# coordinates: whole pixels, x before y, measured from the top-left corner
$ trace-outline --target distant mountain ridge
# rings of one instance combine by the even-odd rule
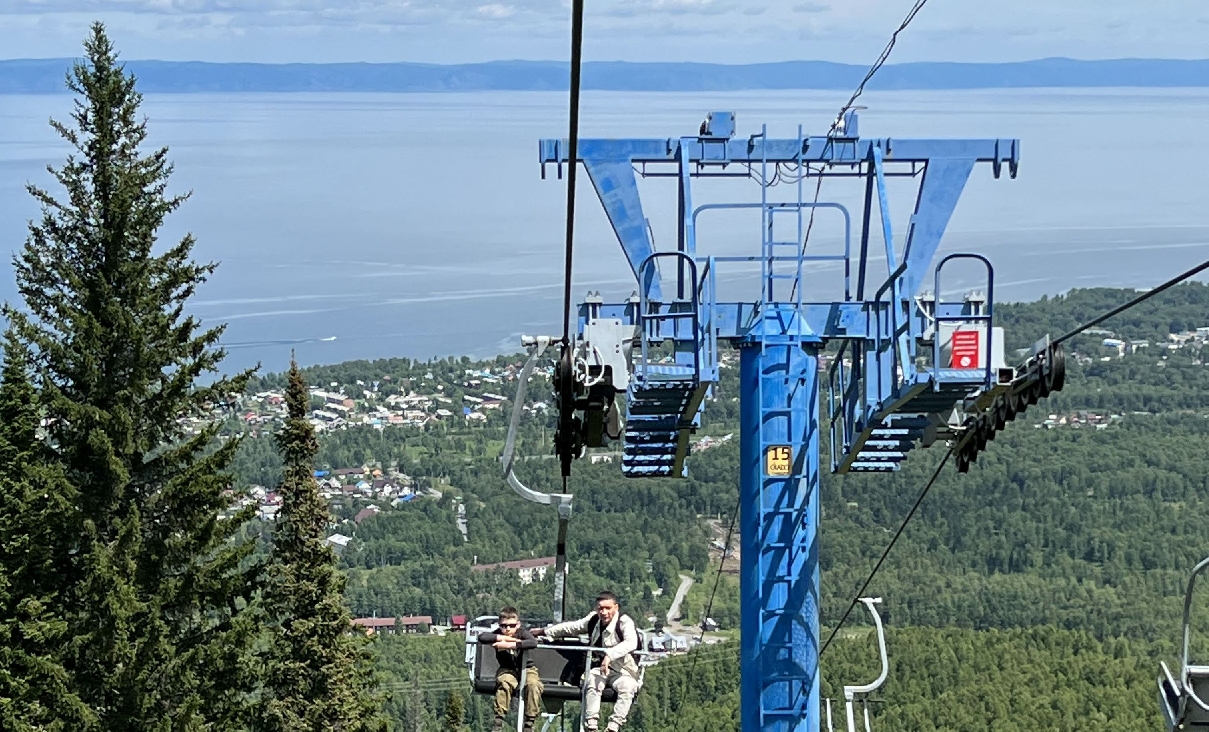
[[[189,62],[132,60],[126,66],[139,77],[141,91],[156,93],[238,92],[442,92],[465,91],[542,91],[566,89],[568,82],[567,63],[550,61],[496,61],[476,64],[370,63],[280,64]],[[1209,60],[1124,59],[1083,61],[1060,57],[1012,63],[970,63],[928,62],[885,65],[870,85],[870,89],[893,90],[1022,88],[1033,87],[1209,87]],[[727,91],[769,89],[851,89],[862,79],[867,67],[814,60],[742,65],[674,63],[587,62],[583,68],[584,89],[622,91]],[[0,60],[0,94],[65,92],[63,81],[72,59]]]

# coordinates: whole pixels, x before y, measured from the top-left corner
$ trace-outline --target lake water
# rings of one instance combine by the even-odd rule
[[[519,334],[561,331],[564,182],[540,179],[537,139],[566,136],[564,93],[474,93],[470,94],[309,94],[151,95],[144,102],[154,143],[170,145],[176,191],[193,190],[193,198],[169,221],[165,238],[191,231],[198,237],[197,256],[222,263],[191,306],[206,323],[226,322],[231,369],[259,361],[272,371],[285,367],[292,347],[303,364],[396,356],[489,355],[517,350]],[[868,93],[860,127],[866,137],[1021,137],[1022,159],[1018,180],[993,180],[989,166],[977,169],[952,220],[943,251],[980,251],[995,262],[997,300],[1023,300],[1080,286],[1150,286],[1209,256],[1209,167],[1197,141],[1209,125],[1209,90],[1100,89]],[[808,133],[823,133],[842,98],[831,92],[586,93],[582,134],[600,137],[692,135],[708,110],[736,110],[740,136],[755,132],[766,122],[772,136],[793,137],[800,122]],[[0,96],[0,251],[19,250],[36,207],[22,188],[27,181],[49,187],[45,165],[61,162],[67,151],[45,122],[71,111],[67,96]],[[583,177],[574,279],[577,298],[588,289],[623,298],[634,289],[628,268],[587,181]],[[757,253],[757,220],[736,216],[701,225],[701,249],[724,254]],[[642,188],[658,248],[668,249],[674,241],[675,192],[666,181],[648,181]],[[699,183],[694,203],[758,196],[754,183]],[[813,273],[807,298],[831,299],[840,285],[834,270]],[[893,187],[896,232],[903,233],[914,201],[906,187]],[[858,210],[856,186],[828,182],[821,196]],[[821,215],[816,231],[819,248],[839,247],[836,222]],[[12,300],[15,292],[7,256],[0,272],[0,297]],[[957,272],[952,287],[975,284]]]

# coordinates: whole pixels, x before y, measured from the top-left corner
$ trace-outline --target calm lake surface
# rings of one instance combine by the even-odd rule
[[[169,222],[163,236],[197,235],[197,257],[222,262],[214,277],[200,291],[191,309],[208,324],[228,323],[229,369],[261,362],[267,370],[282,370],[294,348],[302,364],[397,356],[489,355],[517,350],[520,333],[560,332],[565,183],[539,175],[537,139],[567,134],[564,93],[471,93],[467,94],[252,94],[147,96],[144,107],[154,144],[169,145],[176,168],[171,187],[194,195]],[[996,267],[996,300],[1025,300],[1084,286],[1151,286],[1209,256],[1209,157],[1196,142],[1209,126],[1209,90],[1098,89],[867,93],[860,131],[867,137],[1020,137],[1023,153],[1018,180],[994,180],[988,165],[975,171],[951,223],[941,251],[974,251],[990,256]],[[587,93],[584,100],[583,135],[593,137],[676,137],[693,133],[709,110],[734,110],[743,137],[767,124],[771,136],[824,133],[842,98],[830,92]],[[39,214],[23,185],[52,186],[45,165],[61,163],[68,151],[46,123],[71,112],[68,96],[0,96],[0,247],[7,256],[23,245],[26,221]],[[632,277],[586,178],[581,178],[575,277],[577,299],[589,289],[622,299],[633,290]],[[739,215],[702,220],[699,249],[717,254],[755,254],[759,243],[758,217]],[[665,180],[641,184],[658,249],[674,247],[675,190]],[[752,182],[699,182],[693,203],[757,199],[759,188]],[[830,300],[843,289],[838,269],[821,269],[808,278],[807,299]],[[839,218],[820,215],[811,244],[829,252],[841,247]],[[821,198],[845,203],[859,220],[858,186],[828,181]],[[911,190],[893,186],[895,233],[904,233],[914,202]],[[746,274],[735,270],[722,294],[753,299]],[[0,298],[15,299],[9,256],[0,265]],[[978,285],[974,272],[954,269],[945,290]],[[885,277],[885,264],[873,266],[871,280]]]

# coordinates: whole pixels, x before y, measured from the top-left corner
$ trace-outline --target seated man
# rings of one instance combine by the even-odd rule
[[[619,612],[618,596],[606,590],[597,596],[595,612],[580,620],[567,622],[533,630],[535,636],[545,635],[553,639],[575,637],[587,634],[590,646],[604,650],[592,653],[591,669],[587,676],[584,702],[585,732],[598,731],[601,697],[606,686],[613,687],[618,697],[607,727],[608,732],[618,732],[625,722],[638,687],[639,666],[632,654],[638,649],[639,636],[632,618]]]
[[[480,634],[478,638],[479,643],[492,645],[496,650],[498,669],[496,678],[497,688],[494,700],[495,720],[491,732],[502,732],[510,709],[512,697],[521,683],[521,652],[535,649],[539,643],[529,630],[521,627],[518,611],[512,606],[502,608],[499,614],[499,625],[493,631]],[[536,720],[540,713],[543,687],[532,659],[526,654],[525,659],[524,704],[524,732],[533,732]]]

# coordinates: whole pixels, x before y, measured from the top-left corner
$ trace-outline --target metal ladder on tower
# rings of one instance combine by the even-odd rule
[[[644,290],[640,298],[641,328],[641,357],[635,365],[626,395],[626,418],[622,464],[622,474],[633,477],[687,476],[686,458],[689,454],[691,436],[699,426],[710,382],[702,378],[702,363],[708,356],[703,352],[711,342],[702,335],[700,294],[696,261],[687,255],[679,252],[660,252],[650,256],[639,268],[639,281],[643,281],[645,270],[661,258],[675,259],[682,271],[688,274],[686,295],[676,299],[663,309],[662,304],[649,302]],[[663,343],[666,339],[672,342],[671,363],[656,362],[657,355],[652,352],[652,341]]]
[[[803,654],[793,639],[800,635],[792,625],[799,622],[800,609],[789,599],[801,592],[799,584],[812,582],[795,570],[812,549],[807,534],[801,529],[806,526],[811,496],[799,494],[809,482],[772,476],[763,472],[757,506],[760,533],[757,575],[760,597],[759,638],[777,640],[762,644],[762,653],[773,654],[761,660],[766,670],[759,706],[760,728],[767,729],[770,722],[781,722],[791,729],[807,715],[815,669],[808,669],[810,650]],[[794,356],[802,347],[808,332],[801,320],[803,292],[802,271],[805,258],[804,208],[802,182],[805,178],[799,153],[796,204],[769,203],[767,194],[770,183],[766,161],[762,161],[762,302],[756,331],[763,367],[757,385],[757,404],[760,411],[759,454],[767,467],[770,449],[787,450],[789,460],[796,462],[809,453],[809,424],[796,423],[802,416],[809,422],[813,410],[793,409],[795,391],[806,386],[799,381],[783,385],[784,402],[769,404],[765,389],[767,380],[790,380],[795,371]],[[796,237],[794,241],[777,240],[775,221],[779,214],[796,218]],[[785,419],[787,439],[769,443],[765,427],[769,419]],[[789,303],[777,300],[779,283],[793,288]],[[783,687],[772,695],[774,706],[770,706],[768,690],[775,684]],[[775,592],[779,597],[779,604],[768,601]],[[766,499],[780,493],[771,507]],[[770,358],[769,347],[776,347],[776,354]],[[802,134],[799,126],[799,151]]]
[[[800,564],[811,548],[806,536],[800,529],[807,522],[810,496],[797,494],[806,486],[806,481],[796,481],[784,488],[785,497],[779,505],[768,506],[768,495],[775,494],[786,479],[764,474],[757,506],[760,534],[757,578],[761,597],[760,638],[777,638],[778,642],[763,644],[763,652],[773,656],[761,660],[766,669],[764,681],[783,685],[785,703],[771,708],[762,694],[760,705],[760,724],[763,729],[772,720],[793,722],[802,719],[808,712],[810,685],[815,674],[805,668],[809,657],[801,657],[795,644],[789,641],[797,635],[789,626],[797,622],[799,609],[790,602],[788,607],[769,610],[769,597],[774,594],[783,595],[782,602],[799,592],[795,585],[811,581],[790,569]],[[768,355],[769,337],[761,338],[758,346],[762,353],[761,362],[769,366],[760,376],[757,391],[761,414],[760,455],[767,462],[770,449],[788,449],[788,459],[797,460],[808,452],[807,425],[795,424],[795,410],[791,408],[793,389],[804,388],[802,384],[790,385],[785,404],[769,405],[765,401],[765,382],[771,379],[782,380],[793,369],[790,352],[801,347],[801,338],[794,336],[777,339],[783,357],[770,363]],[[769,418],[784,418],[788,423],[789,440],[769,442],[762,426]]]

